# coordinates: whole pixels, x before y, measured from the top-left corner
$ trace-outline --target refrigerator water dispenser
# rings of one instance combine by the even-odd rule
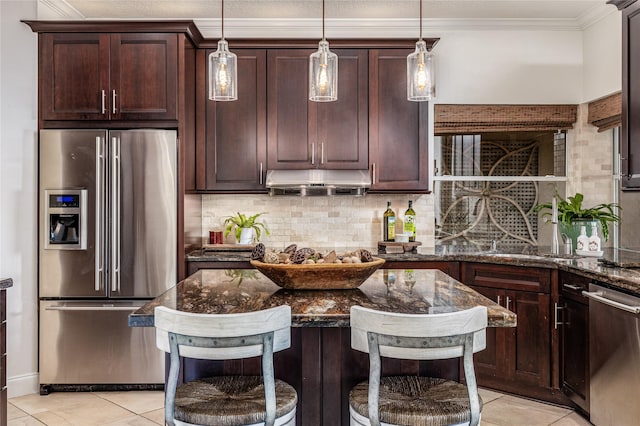
[[[87,189],[77,189],[75,190],[44,190],[44,197],[45,210],[44,239],[44,249],[70,250],[86,250],[87,246],[87,199]]]

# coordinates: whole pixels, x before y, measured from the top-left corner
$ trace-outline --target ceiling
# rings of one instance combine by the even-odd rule
[[[583,29],[610,13],[617,12],[615,6],[606,4],[606,0],[424,0],[423,6],[424,26],[438,29],[477,26],[492,27],[509,25],[516,28],[533,27],[550,27],[568,29]],[[213,31],[219,24],[221,0],[38,0],[38,16],[42,19],[193,19],[200,28]],[[322,16],[322,0],[227,0],[224,5],[225,26],[233,30],[234,26],[285,26],[293,23],[301,27],[316,26]],[[398,28],[405,26],[410,18],[413,22],[419,15],[419,0],[326,0],[325,12],[327,23],[336,23],[343,33],[348,33],[349,26],[356,27],[366,25],[373,29],[393,25]]]
[[[605,6],[606,0],[430,0],[424,0],[423,11],[425,18],[438,19],[580,19],[595,12],[604,10],[615,6]],[[41,0],[55,7],[75,9],[79,15],[89,19],[102,18],[115,19],[138,18],[142,19],[201,18],[216,18],[220,16],[220,0]],[[225,18],[316,18],[322,15],[322,0],[228,0],[225,4]],[[419,0],[326,0],[326,18],[402,18],[417,17],[419,10]]]

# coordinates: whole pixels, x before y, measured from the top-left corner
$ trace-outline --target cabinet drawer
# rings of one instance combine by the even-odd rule
[[[535,292],[550,293],[551,281],[551,277],[550,270],[538,268],[494,264],[474,263],[463,263],[461,270],[461,276],[463,284],[503,289]]]

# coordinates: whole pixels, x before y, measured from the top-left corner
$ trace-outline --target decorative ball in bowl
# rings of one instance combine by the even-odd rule
[[[373,258],[371,262],[353,263],[329,263],[307,264],[271,264],[256,260],[250,260],[253,266],[279,286],[286,289],[307,290],[320,290],[353,289],[359,286],[386,261],[380,258]]]

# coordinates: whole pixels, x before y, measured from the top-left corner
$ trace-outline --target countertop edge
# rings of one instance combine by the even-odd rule
[[[12,287],[13,285],[13,280],[10,278],[2,278],[4,279],[0,279],[0,290]]]

